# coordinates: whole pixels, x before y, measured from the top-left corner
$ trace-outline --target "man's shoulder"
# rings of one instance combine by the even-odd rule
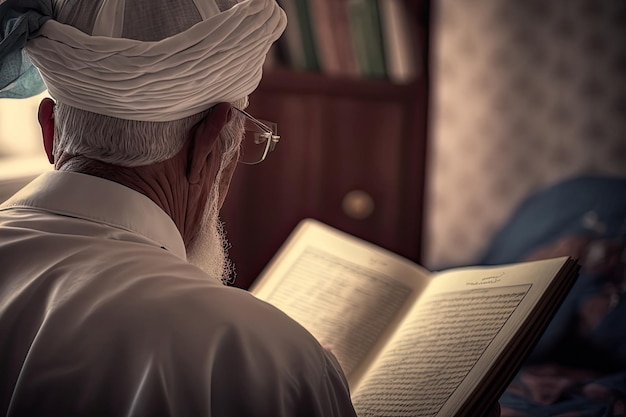
[[[194,334],[194,328],[211,329],[219,329],[226,334],[230,332],[242,340],[280,344],[286,347],[296,343],[317,343],[305,329],[277,308],[257,298],[248,291],[233,287],[226,286],[206,276],[202,272],[192,267],[185,270],[186,276],[168,276],[156,277],[142,284],[143,288],[137,289],[141,296],[131,295],[132,305],[126,304],[129,309],[135,310],[135,316],[144,314],[160,321],[162,332],[164,324],[170,326],[169,332],[181,333],[187,331]],[[178,336],[185,337],[184,333]]]
[[[195,345],[213,345],[217,339],[216,333],[234,343],[248,343],[258,345],[273,345],[282,350],[282,354],[293,353],[304,350],[314,351],[318,348],[317,341],[301,326],[281,311],[245,290],[226,286],[209,277],[192,265],[175,263],[177,267],[162,264],[160,268],[147,268],[142,275],[129,277],[127,281],[116,288],[112,286],[110,295],[101,294],[104,302],[99,303],[103,316],[119,318],[108,322],[113,327],[121,326],[136,332],[143,333],[145,338],[159,340],[168,337],[175,341],[193,339]]]
[[[160,361],[166,362],[176,357],[177,374],[194,379],[206,374],[228,376],[239,381],[242,387],[248,385],[250,390],[259,390],[260,385],[276,386],[284,384],[284,389],[295,390],[292,384],[297,380],[301,384],[309,384],[312,391],[328,383],[329,377],[341,380],[343,376],[314,337],[304,328],[281,311],[244,290],[224,286],[218,283],[202,282],[189,278],[163,279],[156,280],[120,305],[112,306],[118,319],[112,322],[116,333],[122,328],[121,334],[133,334]],[[271,392],[265,392],[265,396],[271,396]]]

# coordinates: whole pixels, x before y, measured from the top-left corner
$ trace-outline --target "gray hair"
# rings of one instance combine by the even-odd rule
[[[59,160],[62,153],[66,153],[75,156],[82,156],[114,165],[129,167],[148,165],[166,160],[177,154],[188,139],[194,126],[208,114],[209,110],[178,120],[166,122],[151,122],[126,120],[98,114],[75,108],[59,102],[55,108],[55,136],[53,149],[55,160]],[[221,139],[234,138],[238,141],[223,144],[226,153],[234,153],[238,148],[241,134],[237,135],[222,135]],[[243,99],[231,104],[240,109],[246,107],[247,99]],[[235,117],[227,126],[237,123],[239,117]]]
[[[89,112],[69,106],[59,102],[55,108],[55,129],[54,152],[55,160],[59,160],[61,154],[65,153],[76,156],[83,156],[118,166],[133,167],[147,165],[163,161],[172,157],[181,150],[193,126],[200,121],[206,112],[194,115],[187,118],[169,122],[144,122],[120,119]]]

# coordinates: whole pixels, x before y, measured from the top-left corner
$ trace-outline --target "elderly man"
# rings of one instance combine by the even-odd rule
[[[43,175],[0,206],[0,416],[354,416],[345,377],[334,358],[308,333],[288,317],[244,291],[221,284],[230,275],[217,217],[237,161],[259,162],[278,139],[273,130],[242,111],[249,95],[259,83],[265,53],[286,27],[285,15],[273,0],[160,0],[8,0],[0,6],[3,38],[0,47],[0,58],[24,58],[19,49],[25,44],[27,54],[40,71],[55,102],[45,98],[38,113],[46,154],[57,170]]]
[[[41,176],[0,206],[0,416],[355,416],[347,384],[339,364],[307,331],[279,311],[242,290],[222,285],[231,275],[218,215],[237,162],[260,163],[279,139],[274,129],[244,112],[248,95],[257,87],[266,52],[286,27],[284,14],[273,0],[146,0],[8,0],[0,5],[0,98],[37,85],[30,59],[38,68],[54,100],[43,99],[38,113],[45,151],[56,170]]]

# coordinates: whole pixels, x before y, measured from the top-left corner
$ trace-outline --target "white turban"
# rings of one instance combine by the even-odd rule
[[[258,86],[262,75],[262,66],[270,46],[282,33],[286,25],[286,16],[274,0],[245,0],[221,13],[213,3],[200,0],[194,2],[203,20],[186,30],[163,40],[147,42],[118,37],[121,32],[119,14],[123,12],[125,0],[107,0],[99,13],[93,35],[88,35],[74,27],[49,19],[42,27],[38,36],[28,42],[26,50],[32,61],[39,69],[52,97],[68,105],[88,111],[118,118],[145,121],[171,121],[195,114],[221,102],[232,102],[248,95]]]

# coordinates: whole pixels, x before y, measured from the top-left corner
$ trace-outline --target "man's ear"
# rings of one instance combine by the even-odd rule
[[[188,160],[188,171],[187,175],[189,183],[196,184],[200,182],[203,170],[215,148],[219,135],[224,127],[230,119],[231,111],[231,105],[227,103],[219,103],[212,108],[204,119],[199,122],[194,129],[190,141]]]
[[[54,101],[49,98],[44,98],[39,105],[38,116],[38,120],[41,128],[44,148],[50,164],[54,164],[53,146],[54,134],[54,109],[55,105]]]

